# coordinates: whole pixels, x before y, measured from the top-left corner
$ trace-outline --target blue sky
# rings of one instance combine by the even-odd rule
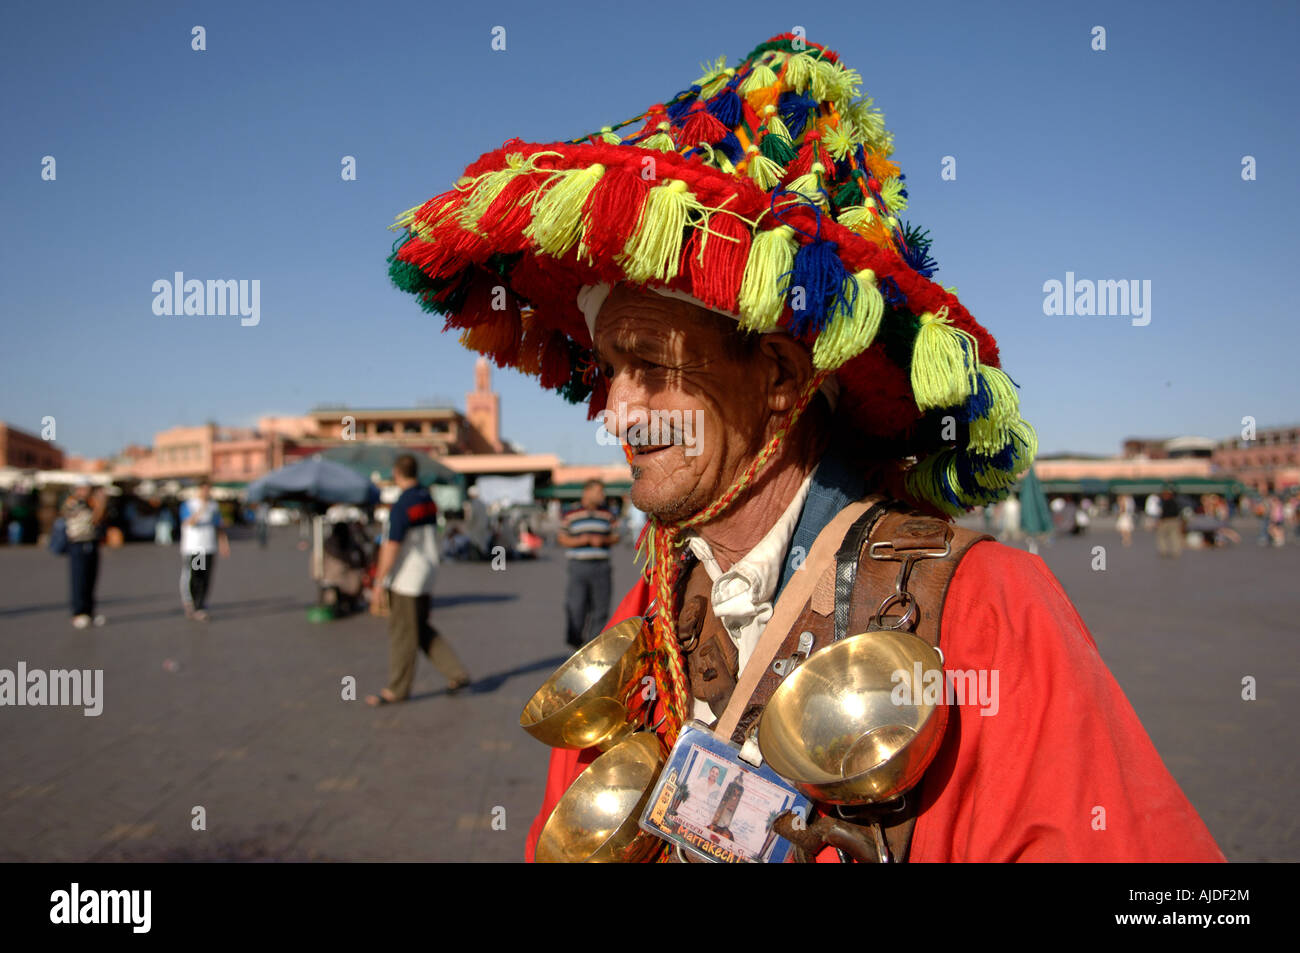
[[[1045,451],[1114,452],[1125,435],[1234,434],[1247,414],[1263,426],[1300,421],[1300,380],[1290,280],[1298,250],[1297,6],[1290,3],[924,3],[807,9],[766,0],[714,5],[663,0],[654,4],[535,3],[29,4],[0,14],[0,271],[4,352],[0,418],[33,432],[51,414],[69,451],[102,455],[175,424],[251,424],[262,413],[300,413],[321,402],[393,407],[431,399],[463,405],[475,358],[385,278],[393,215],[445,189],[472,159],[512,137],[549,142],[630,117],[689,84],[712,57],[738,58],[767,37],[800,26],[860,71],[895,138],[912,199],[906,218],[931,229],[941,284],[955,285],[967,308],[994,333]],[[584,414],[517,373],[493,370],[508,440],[576,462],[621,461],[621,452],[598,444]],[[181,270],[187,277],[260,279],[261,323],[242,328],[238,318],[155,316],[151,283]],[[1150,280],[1151,324],[1140,328],[1124,316],[1044,316],[1044,281],[1077,278]],[[341,181],[342,156],[356,156],[357,181]],[[205,26],[207,51],[190,50],[193,25]],[[940,180],[942,156],[956,157],[957,179]],[[41,181],[43,156],[56,157],[57,180]],[[491,50],[491,29],[505,26],[507,51]],[[1106,27],[1106,52],[1089,48],[1095,25]],[[1241,160],[1254,155],[1258,179],[1242,181]]]

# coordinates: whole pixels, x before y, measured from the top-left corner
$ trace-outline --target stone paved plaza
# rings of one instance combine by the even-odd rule
[[[344,679],[355,677],[358,698],[383,686],[388,640],[383,621],[365,615],[313,625],[305,612],[314,595],[296,533],[281,530],[264,550],[248,539],[234,539],[232,556],[217,566],[211,623],[188,622],[180,611],[176,549],[137,544],[102,554],[99,595],[108,626],[78,632],[67,622],[65,562],[40,549],[0,547],[0,669],[103,669],[103,714],[86,718],[79,708],[0,707],[0,860],[133,860],[512,861],[521,859],[524,836],[540,801],[548,750],[518,729],[519,709],[564,657],[562,613],[564,566],[558,554],[494,571],[486,564],[446,564],[440,578],[434,619],[478,680],[471,691],[449,698],[437,673],[422,659],[412,702],[378,710],[342,698]],[[1254,545],[1254,526],[1243,526],[1244,544],[1227,550],[1186,552],[1177,562],[1157,559],[1151,534],[1138,533],[1130,550],[1103,529],[1087,537],[1059,539],[1041,554],[1069,592],[1158,749],[1231,861],[1300,860],[1296,826],[1300,657],[1300,545],[1268,550]],[[616,594],[632,584],[631,550],[624,545],[615,566]],[[1258,700],[1241,700],[1241,679],[1257,678]],[[1106,571],[1093,570],[1093,546],[1106,548]],[[204,808],[207,830],[191,829],[194,807]]]

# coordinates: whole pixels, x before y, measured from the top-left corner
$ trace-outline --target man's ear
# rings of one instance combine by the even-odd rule
[[[775,412],[785,412],[793,407],[813,373],[811,354],[805,346],[785,332],[762,334],[758,342],[758,350],[763,359],[760,363],[769,409]]]

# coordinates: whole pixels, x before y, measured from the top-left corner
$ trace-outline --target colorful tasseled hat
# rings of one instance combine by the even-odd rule
[[[606,386],[591,356],[591,337],[577,298],[584,286],[621,283],[681,291],[717,311],[734,314],[743,330],[784,330],[809,345],[815,367],[839,378],[838,414],[872,442],[916,461],[906,474],[911,495],[951,514],[1001,499],[1035,454],[1037,437],[1020,415],[1015,386],[1000,369],[996,343],[951,293],[930,280],[936,268],[926,232],[899,221],[908,197],[881,114],[859,95],[860,76],[829,50],[787,33],[761,44],[730,69],[721,59],[690,87],[632,119],[576,139],[540,145],[514,140],[474,161],[452,189],[401,215],[394,227],[405,230],[389,259],[392,281],[462,332],[461,341],[497,362],[530,373],[574,403],[590,399],[592,416],[603,407]]]

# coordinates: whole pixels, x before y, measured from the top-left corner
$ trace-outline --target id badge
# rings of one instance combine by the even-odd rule
[[[717,737],[698,720],[684,727],[670,753],[640,820],[640,827],[705,861],[727,863],[777,863],[785,861],[792,845],[771,828],[776,818],[793,809],[808,818],[811,803],[765,765],[757,768],[739,758],[739,747]]]

